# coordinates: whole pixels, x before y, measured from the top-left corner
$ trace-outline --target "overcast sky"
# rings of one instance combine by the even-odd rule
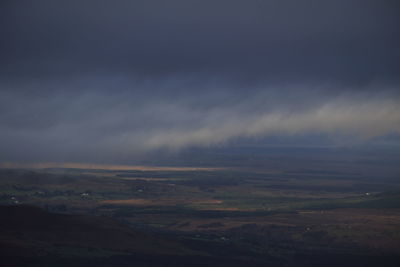
[[[290,144],[302,145],[305,136],[318,136],[335,144],[368,144],[382,140],[394,145],[400,145],[400,2],[395,0],[337,0],[333,1],[257,0],[169,0],[60,1],[52,0],[26,1],[2,0],[0,6],[0,161],[54,161],[73,160],[85,162],[111,161],[116,158],[128,158],[160,150],[176,152],[192,147],[228,146],[239,140],[252,140],[254,145],[279,136],[281,141],[287,139]]]

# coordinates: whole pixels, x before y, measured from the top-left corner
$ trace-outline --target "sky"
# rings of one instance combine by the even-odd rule
[[[0,162],[40,162],[59,161],[117,163],[126,164],[131,159],[158,152],[177,153],[192,148],[208,148],[250,143],[254,146],[270,145],[313,146],[349,146],[382,145],[400,148],[400,2],[395,0],[337,0],[333,1],[257,0],[169,0],[113,0],[27,1],[2,0],[0,6]]]

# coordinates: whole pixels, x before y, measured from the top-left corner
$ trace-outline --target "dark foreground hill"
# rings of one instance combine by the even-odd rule
[[[369,255],[365,253],[350,253],[345,250],[321,249],[317,247],[313,250],[306,250],[295,243],[283,240],[285,233],[276,228],[276,238],[270,235],[264,242],[270,242],[269,248],[264,252],[257,252],[250,244],[251,238],[255,242],[263,236],[261,230],[257,228],[246,229],[238,228],[230,234],[232,238],[239,236],[241,241],[249,239],[246,246],[242,246],[238,243],[226,244],[191,239],[190,243],[181,233],[169,234],[153,233],[135,229],[106,217],[79,215],[71,215],[50,213],[37,207],[20,205],[21,206],[0,206],[0,265],[9,267],[20,266],[167,266],[306,266],[395,266],[399,259],[399,255]],[[248,231],[259,231],[259,235],[248,234]]]
[[[196,252],[187,248],[175,240],[161,236],[142,232],[133,229],[110,218],[90,216],[57,214],[48,212],[36,207],[35,206],[0,206],[0,250],[1,266],[85,266],[89,265],[96,266],[222,266],[245,266],[248,262],[211,257],[202,252]],[[251,262],[252,265],[259,265]]]

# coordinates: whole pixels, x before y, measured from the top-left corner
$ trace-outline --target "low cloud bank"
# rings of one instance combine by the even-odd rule
[[[400,107],[399,102],[392,99],[385,100],[369,100],[365,102],[349,101],[342,103],[334,101],[303,111],[272,111],[255,115],[243,113],[238,113],[234,110],[223,110],[224,116],[217,112],[205,112],[204,118],[199,124],[189,129],[182,127],[164,130],[149,136],[142,143],[143,147],[155,149],[162,147],[173,149],[179,149],[194,145],[199,146],[220,144],[235,138],[245,137],[249,138],[282,135],[291,136],[313,134],[325,134],[334,138],[337,135],[346,135],[364,140],[393,133],[400,134]]]
[[[374,138],[400,134],[400,98],[396,91],[388,90],[377,92],[377,90],[345,90],[331,91],[305,87],[293,88],[253,88],[249,94],[244,91],[226,90],[217,84],[215,91],[210,84],[206,89],[194,88],[187,94],[180,88],[188,83],[174,83],[138,85],[134,90],[83,89],[79,90],[51,90],[38,94],[22,90],[18,91],[4,90],[1,95],[0,132],[0,143],[2,150],[1,161],[25,160],[46,161],[57,159],[78,162],[83,160],[93,162],[116,158],[129,158],[160,150],[169,151],[178,151],[191,147],[205,147],[217,145],[228,145],[232,141],[244,139],[259,139],[271,137],[290,138],[292,143],[298,137],[317,135],[322,135],[333,140],[338,138],[350,142],[371,142]],[[157,90],[151,89],[155,85]]]

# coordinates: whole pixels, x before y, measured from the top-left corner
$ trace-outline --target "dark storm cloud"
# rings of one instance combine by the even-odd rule
[[[22,75],[40,79],[48,75],[71,76],[95,73],[116,73],[137,76],[154,76],[180,74],[214,75],[228,79],[251,81],[294,80],[367,83],[374,79],[397,80],[399,63],[399,4],[395,1],[262,1],[217,0],[213,1],[154,1],[150,0],[126,1],[3,1],[1,12],[2,34],[2,73],[9,78]]]
[[[364,140],[392,134],[397,136],[400,130],[400,96],[399,65],[400,59],[399,4],[395,1],[250,1],[225,0],[203,1],[101,1],[47,1],[1,1],[0,6],[0,142],[1,150],[0,161],[15,160],[57,160],[80,161],[115,160],[162,149],[174,151],[193,146],[213,146],[244,138],[260,138],[272,136],[287,136],[291,137],[320,134],[335,138]]]

